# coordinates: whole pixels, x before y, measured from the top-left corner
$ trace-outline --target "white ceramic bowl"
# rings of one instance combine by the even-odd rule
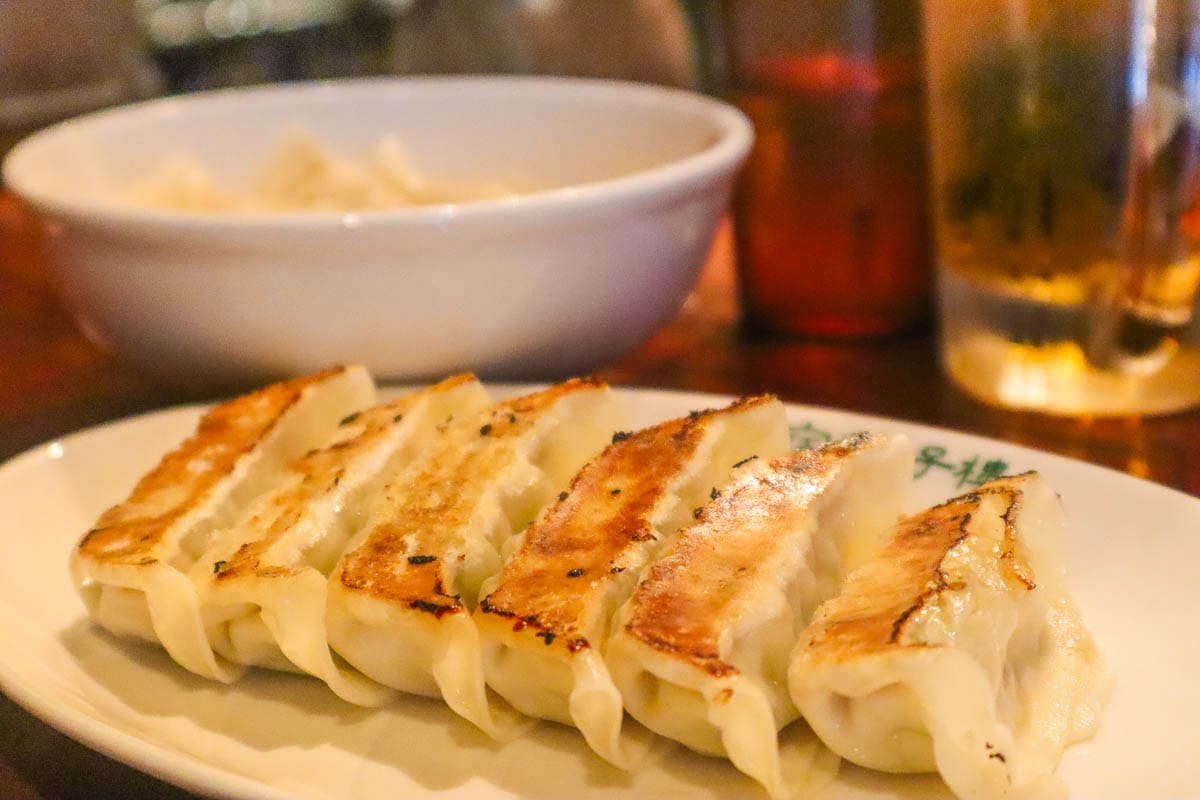
[[[334,362],[365,362],[379,378],[416,379],[469,369],[495,377],[554,377],[600,366],[635,347],[676,312],[695,280],[752,139],[751,124],[733,107],[695,94],[650,86],[575,78],[378,78],[231,90],[152,101],[80,117],[36,134],[15,147],[4,162],[4,182],[45,216],[64,297],[88,334],[168,379],[193,384],[235,383],[309,371]],[[399,134],[419,172],[436,179],[505,183],[520,193],[506,199],[361,213],[205,214],[135,207],[113,197],[167,158],[182,151],[194,156],[222,183],[245,182],[288,125],[300,123],[331,149],[357,155],[388,132]]]

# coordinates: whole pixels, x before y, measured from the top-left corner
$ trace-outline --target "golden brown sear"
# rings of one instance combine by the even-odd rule
[[[305,388],[345,371],[344,366],[334,368],[293,380],[274,384],[218,406],[203,416],[195,433],[142,478],[125,501],[103,513],[92,530],[84,536],[78,547],[81,556],[94,561],[138,565],[153,563],[161,557],[159,551],[165,532],[180,519],[202,505],[222,480],[234,470],[241,458],[252,451],[272,430],[284,413],[298,401]]]
[[[460,421],[416,473],[405,474],[404,480],[385,488],[385,503],[394,512],[373,529],[364,543],[343,559],[340,576],[343,587],[440,616],[467,611],[462,599],[455,591],[455,563],[463,548],[461,530],[468,524],[484,492],[489,490],[497,474],[512,462],[522,435],[538,422],[541,413],[557,403],[564,395],[602,385],[591,379],[574,379],[538,392],[498,403],[468,425]]]
[[[995,556],[1000,562],[1000,572],[1011,591],[1034,589],[1033,571],[1018,549],[1018,541],[1011,522],[1020,503],[1025,475],[993,481],[974,491],[902,520],[881,552],[852,575],[840,595],[826,603],[810,637],[807,656],[814,660],[839,662],[890,649],[925,646],[906,635],[912,618],[925,608],[955,592],[963,591],[965,586],[942,568],[949,554],[971,536],[972,518],[986,512],[985,505],[995,509],[1004,520],[1005,532]]]
[[[582,470],[552,508],[527,531],[521,545],[504,566],[494,591],[480,602],[479,625],[503,618],[516,631],[541,637],[546,644],[574,652],[594,644],[586,636],[603,612],[605,596],[613,577],[627,570],[630,561],[640,567],[641,559],[627,557],[644,550],[657,539],[651,514],[671,491],[671,483],[694,456],[710,425],[723,416],[736,414],[756,405],[777,402],[772,397],[745,398],[725,409],[696,413],[629,434],[616,434],[611,445]]]
[[[268,508],[261,509],[249,523],[252,528],[262,526],[261,536],[245,543],[221,566],[215,576],[220,580],[257,573],[268,577],[302,573],[304,566],[285,567],[277,565],[260,566],[263,556],[294,528],[297,522],[304,518],[311,503],[323,496],[336,492],[348,465],[358,456],[375,448],[393,432],[396,426],[427,393],[448,391],[476,378],[470,374],[459,374],[451,377],[421,392],[410,393],[389,403],[369,408],[344,419],[339,427],[348,433],[323,446],[312,449],[288,466],[290,483],[270,495]]]
[[[680,531],[669,548],[651,568],[631,599],[625,630],[636,639],[661,652],[674,655],[715,676],[737,673],[737,669],[720,658],[720,636],[743,614],[754,611],[742,609],[741,598],[753,587],[770,580],[765,573],[775,568],[778,552],[784,540],[777,534],[780,528],[808,514],[811,503],[834,477],[848,453],[870,441],[862,435],[818,449],[798,452],[767,462],[747,464],[742,474],[704,509],[697,524]]]

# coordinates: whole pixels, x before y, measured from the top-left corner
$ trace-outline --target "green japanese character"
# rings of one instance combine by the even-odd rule
[[[803,426],[792,426],[790,430],[791,438],[791,444],[794,449],[808,449],[832,441],[832,435],[825,431],[815,428],[811,421],[806,421]]]
[[[922,448],[916,458],[916,467],[913,478],[919,479],[926,475],[931,469],[936,468],[949,470],[953,469],[953,464],[943,460],[947,454],[947,448],[935,445],[930,445]]]

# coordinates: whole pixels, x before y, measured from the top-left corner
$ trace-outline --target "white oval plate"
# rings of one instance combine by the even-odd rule
[[[631,777],[608,768],[568,728],[545,723],[517,742],[498,746],[435,701],[408,697],[377,711],[347,706],[313,678],[256,671],[228,688],[189,674],[152,646],[117,640],[90,624],[68,579],[67,552],[103,508],[122,499],[137,478],[192,429],[201,409],[188,406],[94,428],[34,449],[0,467],[0,531],[5,546],[0,564],[0,690],[65,734],[112,757],[192,791],[236,798],[526,798],[767,797],[725,762],[676,750],[656,766]],[[940,502],[999,471],[1041,470],[1061,494],[1069,519],[1069,572],[1074,593],[1119,682],[1096,739],[1069,749],[1059,769],[1075,798],[1200,798],[1200,680],[1200,627],[1193,615],[1200,613],[1200,500],[1111,470],[978,437],[831,410],[789,406],[797,444],[861,430],[908,433],[919,452],[912,508]],[[846,766],[824,798],[949,797],[935,776],[885,776]],[[724,397],[621,389],[633,423],[644,424],[724,402]]]

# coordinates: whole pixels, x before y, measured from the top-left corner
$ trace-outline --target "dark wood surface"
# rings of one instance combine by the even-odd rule
[[[598,373],[611,383],[739,394],[771,391],[788,401],[832,407],[931,424],[1012,441],[1115,468],[1200,496],[1200,411],[1153,419],[1065,420],[995,409],[971,399],[949,382],[936,362],[936,335],[930,329],[883,341],[851,343],[792,342],[744,335],[738,321],[736,284],[727,235],[722,235],[698,286],[676,318],[640,349]],[[34,224],[11,197],[0,193],[0,462],[45,440],[111,419],[192,400],[162,386],[94,346],[76,330],[55,299]],[[177,798],[189,795],[78,745],[0,696],[0,799],[43,800],[66,798]],[[30,532],[2,531],[3,536],[26,535]]]

